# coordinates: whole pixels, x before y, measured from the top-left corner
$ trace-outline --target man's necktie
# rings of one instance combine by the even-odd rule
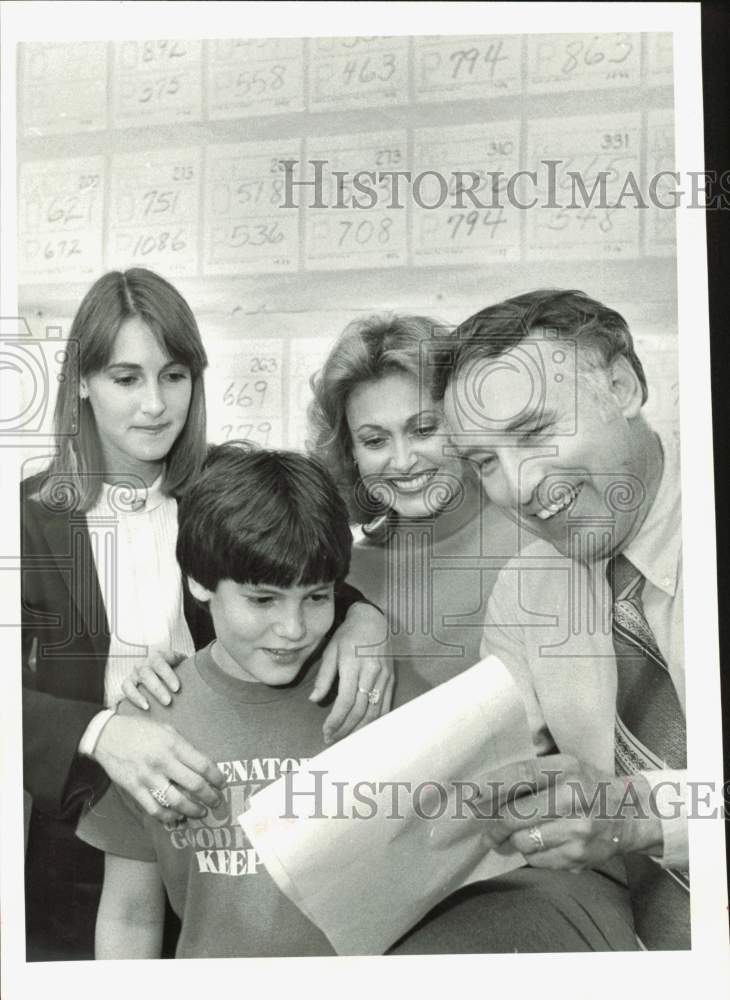
[[[620,553],[608,563],[608,579],[613,595],[613,640],[616,657],[618,678],[615,729],[615,762],[617,775],[630,775],[640,770],[682,769],[686,767],[686,731],[684,715],[666,663],[644,614],[642,595],[645,582],[643,575]],[[677,950],[690,948],[689,872],[662,868],[648,856],[630,853],[625,859],[637,933],[645,946],[651,950]]]

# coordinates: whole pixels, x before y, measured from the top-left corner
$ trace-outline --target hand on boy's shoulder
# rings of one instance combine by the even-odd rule
[[[195,660],[197,653],[181,659],[179,653],[173,667],[176,686],[172,687],[170,681],[160,673],[160,666],[164,666],[167,673],[171,673],[168,665],[172,660],[165,661],[160,657],[153,667],[152,679],[155,683],[155,689],[148,687],[144,676],[133,676],[130,687],[129,679],[124,682],[123,690],[128,694],[118,702],[116,709],[117,714],[130,717],[154,718],[162,722],[167,722],[170,711],[175,705],[181,694],[189,684],[190,679],[195,670]],[[136,696],[137,703],[132,701],[130,691]],[[140,700],[147,706],[143,709],[139,703]],[[146,664],[145,669],[150,669]]]
[[[431,686],[418,675],[411,664],[404,660],[396,660],[395,667],[395,688],[392,709],[396,709],[411,700],[431,690]]]

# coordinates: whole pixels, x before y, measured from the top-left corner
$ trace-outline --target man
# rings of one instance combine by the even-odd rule
[[[625,861],[637,932],[646,948],[689,948],[688,855],[683,771],[686,765],[682,634],[681,520],[678,465],[674,449],[651,429],[641,413],[647,397],[646,379],[626,322],[618,313],[576,291],[540,290],[483,309],[457,328],[455,353],[443,375],[446,414],[458,453],[476,464],[487,497],[512,513],[524,531],[524,551],[503,568],[488,604],[482,654],[495,653],[510,667],[523,693],[540,761],[525,762],[505,777],[526,782],[532,790],[502,821],[502,835],[536,867],[574,871],[604,865],[617,855]]]

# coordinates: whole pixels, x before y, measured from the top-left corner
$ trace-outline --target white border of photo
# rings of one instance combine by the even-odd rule
[[[723,822],[709,821],[691,824],[693,947],[688,953],[572,955],[480,955],[390,959],[363,958],[207,960],[182,962],[54,963],[26,964],[23,920],[21,750],[19,631],[7,628],[3,631],[2,712],[2,993],[7,1000],[33,996],[125,998],[132,996],[195,997],[250,995],[256,991],[326,996],[447,996],[456,992],[508,991],[510,996],[531,998],[640,996],[644,991],[667,999],[710,987],[721,996],[723,980],[730,987]],[[338,36],[362,32],[389,34],[508,34],[530,32],[670,31],[681,42],[674,49],[677,171],[697,171],[703,168],[702,90],[699,4],[666,4],[310,3],[163,3],[85,4],[57,3],[3,4],[2,16],[2,291],[1,317],[16,316],[15,229],[15,84],[13,50],[17,40],[74,40],[120,38],[261,36]],[[686,679],[690,778],[723,782],[716,596],[712,435],[704,212],[685,208],[677,210],[677,241],[683,528],[684,539]],[[3,505],[1,552],[17,552],[17,480],[20,452],[7,447],[2,454]],[[19,607],[18,573],[1,573],[2,600]]]

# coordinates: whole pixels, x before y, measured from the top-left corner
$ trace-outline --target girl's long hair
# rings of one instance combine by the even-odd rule
[[[43,476],[40,496],[58,510],[60,497],[65,507],[83,512],[92,507],[100,495],[105,470],[101,444],[90,400],[79,398],[80,380],[102,370],[110,362],[116,337],[123,322],[137,316],[151,329],[161,348],[174,362],[184,365],[190,370],[192,382],[190,405],[184,427],[167,456],[162,487],[164,494],[178,496],[198,472],[206,455],[206,428],[203,374],[207,359],[196,321],[190,308],[178,291],[164,278],[145,268],[133,268],[123,272],[109,272],[98,279],[84,297],[72,323],[69,338],[73,348],[67,351],[60,378],[54,417],[57,452]]]

